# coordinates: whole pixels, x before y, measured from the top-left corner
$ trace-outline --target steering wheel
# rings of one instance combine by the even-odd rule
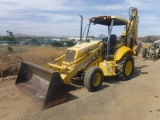
[[[99,37],[103,39],[108,37],[105,36],[107,35],[102,34],[100,34]]]
[[[107,39],[106,35],[102,34],[101,35],[100,33],[99,38],[102,38],[103,42],[107,41]]]

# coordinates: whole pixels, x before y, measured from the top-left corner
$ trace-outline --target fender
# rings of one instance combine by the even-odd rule
[[[121,47],[117,50],[115,54],[114,59],[116,61],[120,60],[123,56],[127,54],[132,55],[134,55],[134,51],[128,47],[124,46]]]

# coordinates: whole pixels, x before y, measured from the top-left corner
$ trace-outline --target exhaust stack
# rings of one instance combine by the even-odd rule
[[[82,36],[83,24],[83,16],[82,15],[78,15],[81,17],[81,21],[80,30],[80,42],[82,42],[83,34]]]

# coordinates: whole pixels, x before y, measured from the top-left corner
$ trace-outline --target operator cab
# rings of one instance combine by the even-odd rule
[[[110,58],[108,57],[113,56],[116,50],[115,47],[116,47],[118,42],[116,34],[112,34],[113,29],[113,26],[122,26],[124,31],[124,27],[126,28],[128,23],[129,22],[125,19],[121,17],[117,16],[96,16],[98,17],[93,17],[89,19],[88,29],[87,33],[86,38],[87,39],[89,35],[90,30],[91,32],[91,26],[92,28],[95,24],[96,26],[96,28],[94,32],[98,30],[96,29],[100,29],[102,32],[102,29],[100,28],[104,27],[104,31],[103,29],[104,34],[100,34],[99,37],[96,37],[92,39],[95,40],[99,40],[104,42],[105,56],[105,58]],[[125,43],[123,44],[128,44],[126,43],[127,39],[127,35],[124,41]],[[117,29],[117,27],[114,27],[115,28]],[[105,34],[107,33],[108,35]],[[106,27],[107,25],[107,29]],[[100,26],[101,25],[103,26]]]

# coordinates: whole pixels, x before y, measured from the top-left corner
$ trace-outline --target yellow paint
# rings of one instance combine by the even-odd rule
[[[120,60],[123,56],[127,54],[134,55],[134,51],[128,47],[124,46],[123,46],[119,48],[115,54],[114,59],[116,61]]]
[[[131,61],[129,61],[126,63],[125,70],[125,75],[128,76],[131,74],[133,67],[132,69],[133,66]]]
[[[102,69],[104,76],[111,76],[116,75],[115,72],[117,65],[115,61],[107,61],[105,60],[99,63],[99,67]]]
[[[94,86],[98,86],[100,84],[102,77],[100,73],[96,73],[94,76],[93,80],[93,84]]]

